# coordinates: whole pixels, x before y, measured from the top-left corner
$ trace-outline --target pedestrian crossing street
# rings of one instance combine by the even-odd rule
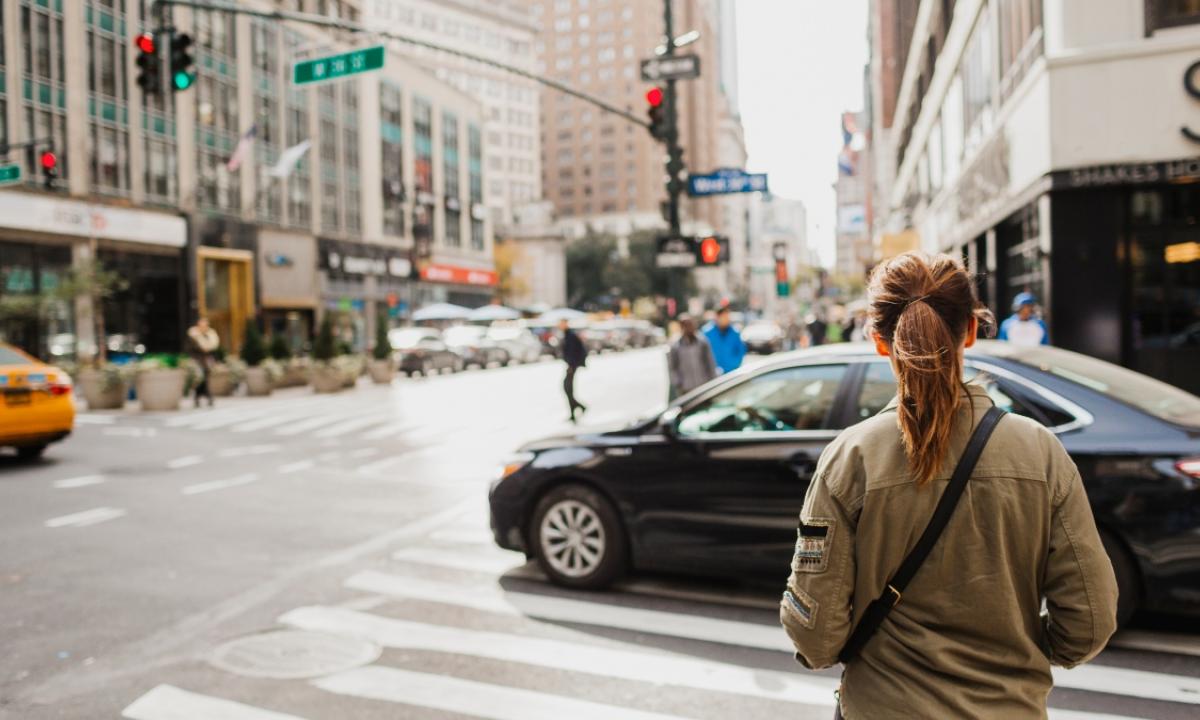
[[[294,607],[277,616],[277,628],[370,642],[379,650],[367,664],[302,679],[222,682],[219,675],[199,689],[178,681],[150,685],[123,709],[123,717],[133,720],[313,720],[319,717],[454,718],[468,717],[498,720],[706,720],[710,718],[829,718],[834,704],[836,672],[807,673],[791,660],[791,645],[769,611],[630,592],[593,594],[566,591],[546,585],[520,555],[495,548],[486,533],[486,517],[480,509],[466,513],[413,542],[395,548],[375,567],[354,569],[342,580],[345,602]],[[1092,711],[1052,707],[1050,717],[1056,720],[1119,720],[1132,717],[1195,717],[1200,710],[1200,678],[1094,664],[1055,673],[1056,686],[1074,691],[1072,705]],[[1105,712],[1114,700],[1150,700],[1149,707],[1179,709],[1178,714]],[[241,694],[212,691],[237,686]]]

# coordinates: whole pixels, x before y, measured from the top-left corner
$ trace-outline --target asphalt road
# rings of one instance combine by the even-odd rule
[[[611,593],[576,593],[552,588],[519,556],[494,548],[487,532],[485,492],[495,467],[522,441],[569,430],[557,362],[360,387],[332,397],[290,389],[267,399],[225,398],[216,408],[160,414],[82,412],[74,435],[34,465],[0,457],[0,718],[131,718],[135,720],[272,720],[332,718],[598,718],[624,720],[747,718],[826,718],[831,716],[836,673],[806,673],[790,658],[770,593],[707,581],[638,577]],[[1163,627],[1129,631],[1090,666],[1060,675],[1051,700],[1051,718],[1191,718],[1200,703],[1200,638]],[[662,350],[596,357],[576,381],[591,424],[613,423],[656,408],[666,397]]]

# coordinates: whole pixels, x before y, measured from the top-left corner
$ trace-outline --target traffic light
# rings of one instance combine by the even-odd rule
[[[715,266],[728,261],[729,247],[728,237],[713,235],[700,238],[696,244],[697,262],[698,266]]]
[[[660,141],[665,140],[667,136],[666,113],[663,105],[664,95],[662,88],[656,86],[649,89],[645,96],[648,104],[647,113],[649,125],[649,131],[652,137]]]
[[[56,155],[52,150],[42,152],[39,159],[42,170],[44,186],[47,190],[52,190],[55,186],[55,180],[58,175],[58,159]]]
[[[183,91],[188,89],[194,84],[196,77],[193,67],[194,61],[191,48],[193,43],[192,37],[185,33],[171,35],[170,48],[170,62],[172,87],[174,91]]]
[[[161,87],[161,78],[157,44],[152,33],[144,33],[135,37],[134,44],[138,51],[138,56],[136,62],[138,69],[137,84],[145,95],[159,94]]]

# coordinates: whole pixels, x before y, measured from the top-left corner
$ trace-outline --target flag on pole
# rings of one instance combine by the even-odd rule
[[[257,134],[257,124],[251,126],[241,138],[238,143],[234,152],[227,162],[226,167],[230,173],[237,171],[240,167],[255,139]]]
[[[281,154],[275,166],[270,170],[269,175],[276,178],[284,178],[288,177],[302,158],[311,147],[311,140],[306,139],[299,143],[284,150]]]

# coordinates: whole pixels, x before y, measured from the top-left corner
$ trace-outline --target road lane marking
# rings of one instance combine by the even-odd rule
[[[791,642],[777,625],[764,625],[587,601],[570,598],[517,592],[504,592],[495,587],[464,588],[461,583],[454,584],[368,570],[352,575],[344,584],[350,588],[384,595],[451,605],[502,614],[599,626],[765,650],[795,652]]]
[[[283,615],[278,622],[295,628],[357,637],[388,648],[438,652],[517,663],[610,678],[698,689],[789,702],[832,706],[839,682],[837,678],[753,669],[732,664],[638,649],[611,648],[585,644],[575,640],[567,641],[435,625],[389,618],[345,608],[312,606],[298,608]]]
[[[219,451],[219,456],[225,458],[230,458],[266,454],[277,452],[283,449],[281,445],[275,444],[261,444],[257,445],[226,448]]]
[[[382,425],[362,435],[364,440],[376,440],[400,434],[416,428],[417,426],[408,421],[393,421]]]
[[[277,474],[288,474],[305,470],[312,469],[316,464],[314,460],[308,459],[286,464],[281,466],[277,470]]]
[[[392,558],[399,561],[481,573],[502,574],[508,571],[525,565],[528,561],[523,553],[494,549],[478,552],[467,553],[455,550],[447,550],[418,547],[407,547],[394,552]]]
[[[429,536],[431,540],[442,542],[465,545],[483,545],[492,546],[495,541],[493,533],[485,527],[454,527],[441,529]]]
[[[111,425],[115,423],[117,418],[115,415],[104,415],[84,413],[77,413],[75,417],[75,424]]]
[[[325,426],[334,424],[355,416],[361,415],[361,409],[335,413],[321,414],[302,421],[284,426],[275,430],[273,434],[283,436],[293,436]]]
[[[375,665],[338,673],[312,681],[311,685],[337,694],[381,700],[493,720],[615,720],[680,720],[679,716],[667,715],[528,690]]]
[[[95,474],[59,480],[53,483],[54,487],[60,489],[69,489],[100,484],[106,481],[104,475]]]
[[[118,518],[126,515],[126,510],[108,507],[101,507],[89,510],[53,518],[45,521],[44,525],[48,528],[71,527],[86,527]]]
[[[352,432],[384,422],[390,416],[390,412],[376,413],[362,417],[352,418],[331,426],[315,431],[314,436],[321,438],[334,438],[343,436]]]
[[[246,474],[223,480],[210,481],[189,485],[182,488],[181,492],[185,495],[194,495],[234,487],[245,485],[255,481],[259,478],[255,472]]]
[[[356,450],[349,453],[349,457],[356,459],[361,459],[374,456],[381,452],[379,448],[362,448],[357,450]]]
[[[136,700],[122,711],[122,717],[132,720],[304,720],[297,716],[275,712],[227,700],[190,692],[170,685],[163,684],[156,687]]]
[[[102,435],[109,436],[140,437],[155,437],[157,434],[157,429],[149,427],[105,427],[102,431]]]
[[[203,457],[200,455],[187,455],[168,461],[166,465],[168,469],[180,469],[199,464],[203,461]]]

